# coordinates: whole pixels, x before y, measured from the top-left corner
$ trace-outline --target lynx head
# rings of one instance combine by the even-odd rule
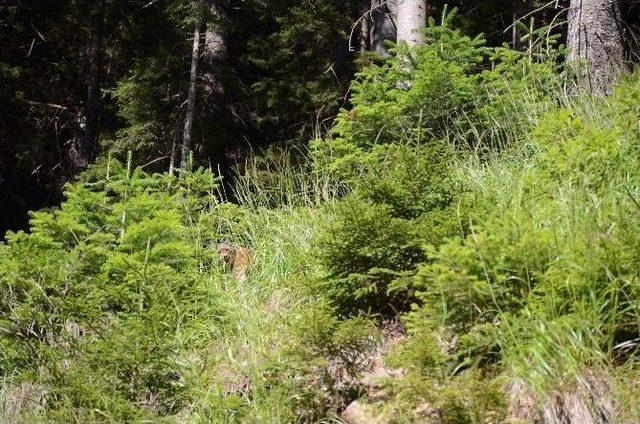
[[[254,257],[254,252],[250,247],[240,246],[226,240],[218,244],[216,249],[220,259],[226,269],[231,269],[235,278],[242,283],[247,281],[247,271]]]
[[[234,263],[236,252],[236,247],[229,242],[225,241],[217,244],[217,250],[220,260],[225,264],[229,265]]]

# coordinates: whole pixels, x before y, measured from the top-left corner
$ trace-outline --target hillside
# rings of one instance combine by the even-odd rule
[[[453,15],[431,23],[425,32],[426,42],[410,52],[401,44],[392,58],[363,67],[350,86],[350,105],[342,109],[330,130],[302,149],[275,146],[252,156],[225,182],[216,169],[191,163],[187,172],[150,172],[129,153],[102,156],[65,187],[62,205],[31,213],[28,231],[9,232],[0,250],[0,422],[4,422],[423,423],[632,423],[640,421],[639,336],[640,332],[640,74],[627,74],[609,96],[577,90],[575,70],[565,66],[554,46],[540,55],[487,45],[484,38],[467,36],[453,26]],[[245,279],[235,277],[216,251],[220,243],[252,250]]]

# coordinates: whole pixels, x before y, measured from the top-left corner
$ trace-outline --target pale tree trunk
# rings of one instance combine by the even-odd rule
[[[567,41],[569,52],[567,59],[571,64],[586,61],[586,65],[579,73],[579,88],[587,90],[594,93],[607,94],[611,93],[612,87],[619,78],[626,68],[621,6],[621,0],[571,0],[568,17],[569,25]]]
[[[396,20],[397,14],[397,0],[383,1],[385,0],[371,0],[371,4],[370,45],[370,50],[375,52],[384,57],[391,56],[385,41],[395,41],[397,36]]]
[[[89,165],[96,156],[99,133],[100,120],[102,111],[101,96],[102,58],[103,28],[103,14],[101,8],[97,6],[98,8],[91,17],[91,24],[89,37],[88,56],[89,67],[87,75],[87,96],[84,111],[84,134],[80,141],[79,154],[76,160],[76,164],[79,168],[83,168]]]
[[[406,42],[410,48],[425,43],[425,38],[424,30],[426,26],[426,0],[398,0],[397,9],[397,43]]]
[[[197,77],[199,57],[200,31],[199,25],[196,25],[194,32],[194,36],[191,63],[189,84],[187,106],[183,135],[183,141],[181,151],[181,159],[180,166],[181,172],[186,172],[188,165],[188,159],[191,147],[192,130],[193,126],[195,111],[196,95]]]

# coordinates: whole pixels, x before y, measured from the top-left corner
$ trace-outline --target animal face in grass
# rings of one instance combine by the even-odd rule
[[[220,259],[226,267],[231,267],[234,276],[241,284],[247,281],[247,270],[253,260],[254,254],[253,249],[246,247],[236,246],[228,242],[224,242],[217,245],[217,251]]]
[[[236,251],[237,248],[228,242],[218,243],[217,252],[221,261],[226,265],[232,265],[235,259]]]

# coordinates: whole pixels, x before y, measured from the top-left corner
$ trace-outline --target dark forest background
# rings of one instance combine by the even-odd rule
[[[359,67],[380,59],[374,54],[361,51],[361,29],[353,26],[372,3],[360,0],[227,0],[219,3],[219,13],[213,14],[209,3],[180,0],[3,0],[0,4],[0,219],[0,235],[8,229],[25,228],[28,218],[27,211],[55,204],[60,200],[62,187],[84,169],[88,161],[103,160],[111,155],[123,159],[131,151],[134,162],[150,171],[167,170],[181,142],[189,79],[189,69],[194,23],[198,22],[224,39],[224,54],[201,63],[193,133],[193,160],[228,175],[236,164],[242,164],[248,153],[276,145],[294,144],[301,147],[326,131],[340,107],[347,106],[350,81]],[[511,0],[450,0],[447,6],[459,8],[456,25],[472,36],[484,32],[489,45],[514,44],[525,49],[536,31],[565,34],[561,3]],[[94,131],[97,148],[83,159],[82,140]],[[627,3],[629,34],[639,15],[636,2]],[[432,17],[442,13],[445,1],[430,2]],[[91,101],[90,86],[98,91]],[[354,50],[349,51],[349,33]]]

